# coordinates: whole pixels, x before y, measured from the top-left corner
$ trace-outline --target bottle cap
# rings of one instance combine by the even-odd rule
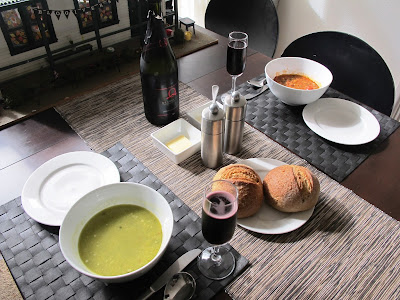
[[[247,101],[237,90],[230,95],[229,94],[225,96],[224,100],[224,104],[225,116],[227,120],[236,121],[244,120],[246,111]]]

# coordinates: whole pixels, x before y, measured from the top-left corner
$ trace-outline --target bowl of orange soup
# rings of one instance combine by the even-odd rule
[[[301,105],[305,105],[313,102],[320,98],[326,91],[330,85],[333,79],[332,73],[323,65],[313,60],[297,57],[281,57],[270,61],[265,67],[265,73],[268,86],[273,94],[284,103],[292,106]]]
[[[69,264],[81,273],[104,282],[113,283],[130,281],[148,272],[159,260],[165,251],[171,237],[173,226],[173,217],[171,208],[165,198],[155,190],[142,184],[130,183],[126,182],[106,185],[89,192],[77,201],[68,212],[60,228],[59,242],[62,253]]]

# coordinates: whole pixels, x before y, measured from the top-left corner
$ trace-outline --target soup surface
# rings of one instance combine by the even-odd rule
[[[147,209],[134,205],[118,205],[103,210],[91,218],[84,227],[80,235],[78,244],[79,254],[85,265],[92,271],[100,275],[107,276],[119,275],[131,272],[143,266],[153,259],[160,248],[162,240],[162,227],[157,217]]]
[[[315,82],[306,76],[302,75],[294,74],[282,74],[284,75],[279,75],[274,78],[274,81],[287,87],[293,88],[297,89],[308,90],[318,89],[320,87]]]

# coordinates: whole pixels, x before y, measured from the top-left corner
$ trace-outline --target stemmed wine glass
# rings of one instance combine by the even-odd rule
[[[227,71],[232,77],[232,89],[231,93],[234,93],[236,89],[236,79],[243,74],[245,68],[247,53],[248,39],[248,35],[243,32],[234,31],[229,34],[228,42],[227,55],[227,61],[226,65]]]
[[[205,249],[200,255],[198,262],[198,268],[205,276],[211,279],[218,280],[224,279],[232,273],[235,268],[235,259],[232,253],[222,245],[228,242],[232,237],[235,231],[238,206],[238,191],[235,185],[228,181],[224,180],[214,180],[204,188],[204,194],[202,204],[202,232],[204,237],[212,246]]]

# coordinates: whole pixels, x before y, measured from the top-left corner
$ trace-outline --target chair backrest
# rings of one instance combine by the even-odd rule
[[[210,30],[226,37],[233,31],[242,31],[247,33],[249,37],[249,47],[270,57],[273,57],[276,48],[278,37],[278,18],[275,6],[271,0],[249,0],[245,1],[239,0],[211,0],[207,7],[205,15],[205,27]]]
[[[393,107],[395,90],[393,78],[389,69],[382,57],[369,45],[364,41],[352,35],[340,32],[328,31],[312,33],[299,38],[292,42],[284,51],[282,56],[294,56],[307,58],[318,62],[326,66],[333,73],[333,80],[331,87],[389,116],[390,116]]]

